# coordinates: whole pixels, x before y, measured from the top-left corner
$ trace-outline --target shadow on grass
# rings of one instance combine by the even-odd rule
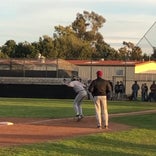
[[[151,156],[153,155],[154,156],[154,152],[156,152],[156,145],[149,145],[144,143],[144,144],[140,142],[135,139],[130,138],[128,139],[120,137],[122,136],[117,136],[118,133],[114,134],[108,134],[104,133],[106,134],[102,134],[87,136],[84,138],[80,137],[73,140],[62,141],[55,143],[44,144],[34,145],[33,147],[27,146],[27,149],[35,150],[38,149],[43,153],[48,153],[54,155],[52,156],[59,155],[70,156],[74,155],[79,156],[126,156],[139,156],[146,155],[146,153],[148,153],[147,155]]]
[[[109,119],[112,120],[110,121],[126,124],[132,126],[139,127],[137,128],[151,129],[155,130],[156,128],[156,123],[155,125],[156,118],[156,114],[148,114],[144,115],[139,115],[131,116],[117,117]]]

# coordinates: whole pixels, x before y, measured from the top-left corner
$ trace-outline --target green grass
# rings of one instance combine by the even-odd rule
[[[110,121],[122,123],[134,126],[132,130],[123,131],[121,132],[103,133],[91,135],[87,135],[82,137],[77,137],[70,139],[62,140],[55,142],[51,142],[36,144],[20,146],[12,147],[0,147],[0,156],[156,156],[156,123],[155,125],[156,118],[156,114],[149,114],[147,115],[138,115],[123,117],[114,117],[110,119]],[[69,100],[35,99],[17,99],[9,98],[11,99],[4,98],[0,98],[0,116],[2,117],[6,116],[13,117],[48,117],[55,118],[68,117],[73,115],[73,109],[72,104],[73,100]],[[109,101],[109,113],[118,113],[136,111],[146,110],[151,109],[156,109],[156,103],[128,102],[119,102]],[[91,101],[86,100],[83,105],[84,113],[88,115],[94,115],[94,106]]]
[[[19,99],[9,98],[1,98],[0,101],[0,116],[7,117],[25,117],[44,118],[59,118],[64,117],[73,116],[72,100],[64,100],[46,99],[23,99],[17,98]]]
[[[111,118],[110,120],[114,122],[117,122],[133,126],[140,128],[147,129],[151,129],[155,130],[154,129],[156,130],[156,113],[152,114],[140,115],[133,116],[123,117],[119,117]]]
[[[143,129],[139,129],[135,128],[134,130],[128,131],[109,133],[104,133],[91,135],[80,137],[76,137],[72,139],[70,139],[54,142],[43,143],[39,144],[27,145],[18,147],[14,147],[0,148],[0,156],[76,156],[104,156],[155,156],[156,150],[156,132],[155,130]]]
[[[73,99],[36,99],[10,98],[0,98],[0,117],[21,117],[48,118],[58,118],[71,117],[75,115],[73,108]],[[115,113],[128,112],[145,110],[150,109],[154,109],[155,107],[155,103],[151,103],[147,102],[148,103],[140,102],[130,102],[132,101],[126,102],[125,101],[119,102],[109,101],[108,104],[109,113]],[[95,113],[93,102],[89,100],[85,100],[82,105],[83,109],[84,115],[88,116],[94,115]]]

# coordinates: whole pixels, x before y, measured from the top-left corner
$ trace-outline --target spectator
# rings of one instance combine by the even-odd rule
[[[120,81],[119,88],[119,99],[122,100],[123,100],[124,95],[125,91],[125,87],[122,81]]]
[[[119,100],[119,89],[120,85],[119,87],[119,81],[116,82],[118,83],[116,83],[114,88],[115,92],[115,99],[118,100]]]
[[[141,97],[142,101],[147,101],[148,99],[148,85],[147,87],[146,83],[143,83],[141,87]]]
[[[149,101],[156,101],[156,85],[154,80],[150,87],[151,92],[149,94]]]
[[[138,96],[138,92],[140,88],[140,87],[137,82],[136,80],[132,86],[132,100],[136,101]]]
[[[113,92],[113,81],[112,83],[109,79],[108,83],[109,82],[111,87],[111,91],[110,91],[107,89],[106,93],[107,91],[107,99],[109,100],[113,100],[112,94]]]

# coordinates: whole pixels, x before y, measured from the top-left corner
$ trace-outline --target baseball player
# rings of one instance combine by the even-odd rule
[[[69,85],[67,86],[72,87],[77,94],[74,100],[74,109],[76,113],[76,117],[79,122],[83,117],[83,113],[81,103],[82,105],[82,100],[87,97],[87,92],[85,88],[86,86],[79,80],[74,76],[71,80],[71,82],[65,85]]]

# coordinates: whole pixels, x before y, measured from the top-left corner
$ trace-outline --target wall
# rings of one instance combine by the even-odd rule
[[[28,84],[0,84],[0,97],[7,97],[24,98],[46,98],[63,99],[73,99],[75,97],[75,93],[74,93],[73,89],[65,85],[46,85]]]
[[[83,79],[87,81],[88,80],[97,78],[96,77],[96,73],[98,70],[102,70],[104,74],[103,77],[105,79],[112,81],[114,85],[115,85],[117,81],[123,81],[124,85],[126,84],[126,94],[131,94],[131,84],[133,83],[135,75],[134,70],[135,70],[135,66],[134,65],[132,66],[120,66],[122,65],[118,66],[117,65],[113,66],[100,66],[102,65],[96,66],[98,65],[94,66],[81,66],[83,65],[79,66],[79,71],[78,69],[79,76]],[[119,70],[121,70],[124,72],[120,75],[117,75],[117,71]]]

